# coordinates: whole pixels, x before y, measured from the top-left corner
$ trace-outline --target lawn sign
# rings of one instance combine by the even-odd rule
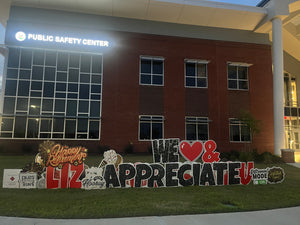
[[[153,163],[123,163],[123,158],[113,150],[104,152],[104,158],[97,167],[89,167],[84,162],[87,156],[88,150],[84,147],[71,147],[48,141],[42,143],[39,147],[39,152],[36,156],[34,162],[28,164],[21,170],[13,169],[5,169],[3,179],[3,188],[45,188],[49,189],[66,188],[80,188],[89,190],[94,189],[138,187],[152,188],[157,187],[200,186],[243,185],[248,185],[251,181],[255,184],[274,184],[282,182],[285,176],[283,168],[275,167],[263,169],[254,168],[254,162],[222,162],[217,151],[217,145],[212,139],[205,142],[198,141],[192,142],[175,139],[152,140]],[[180,155],[186,160],[183,164],[179,161]]]

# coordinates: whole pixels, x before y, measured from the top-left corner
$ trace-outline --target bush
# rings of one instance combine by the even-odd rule
[[[22,145],[22,149],[21,149],[23,154],[27,155],[33,153],[33,146],[30,144],[24,144]]]
[[[251,152],[242,152],[236,151],[226,152],[222,152],[220,155],[221,160],[224,161],[239,161],[244,162],[253,161],[259,163],[271,164],[276,163],[281,163],[283,162],[281,158],[272,154],[273,153],[268,152],[264,152],[261,154],[260,154],[255,150]]]
[[[124,147],[123,152],[126,154],[132,154],[134,151],[134,147],[133,143],[130,142]]]
[[[101,145],[99,146],[98,147],[98,153],[102,155],[103,155],[104,152],[110,150],[110,146],[105,145]]]

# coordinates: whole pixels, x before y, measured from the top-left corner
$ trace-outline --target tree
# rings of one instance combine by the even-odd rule
[[[252,141],[253,141],[254,137],[254,135],[259,134],[261,130],[262,122],[261,120],[257,120],[249,111],[245,110],[241,110],[239,113],[239,117],[238,118],[240,121],[242,123],[248,127],[249,128]],[[247,147],[250,148],[251,144]],[[249,150],[251,149],[247,149]]]

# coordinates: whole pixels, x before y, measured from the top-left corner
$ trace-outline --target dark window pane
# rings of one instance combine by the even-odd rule
[[[69,67],[79,68],[80,55],[78,54],[70,54],[69,63]]]
[[[14,135],[15,138],[25,138],[26,122],[26,117],[15,117]]]
[[[162,85],[163,83],[163,76],[159,76],[153,75],[153,80],[152,84],[158,85]]]
[[[58,138],[60,139],[63,138],[63,134],[54,134],[51,136],[55,139],[59,139]]]
[[[66,83],[56,83],[56,91],[66,91]]]
[[[56,66],[56,52],[48,51],[46,51],[46,58],[45,65],[48,66]]]
[[[79,98],[82,99],[89,99],[89,85],[80,84],[82,85],[80,85]]]
[[[50,139],[51,137],[51,133],[40,133],[40,138],[45,138]]]
[[[67,81],[67,73],[65,72],[57,72],[56,81]]]
[[[6,82],[5,91],[5,95],[13,96],[17,95],[16,94],[17,80],[7,80]]]
[[[76,121],[77,120],[66,120],[65,134],[65,138],[75,138]]]
[[[28,121],[27,134],[27,138],[38,138],[39,128],[39,119],[29,119]]]
[[[33,66],[32,71],[32,79],[35,80],[43,80],[43,67],[39,66]]]
[[[53,111],[58,112],[65,112],[65,100],[61,100],[57,99],[55,101],[55,110]]]
[[[233,89],[237,89],[237,81],[235,80],[228,80],[228,88]]]
[[[101,93],[101,85],[92,85],[91,88],[91,93]]]
[[[17,105],[16,110],[23,111],[27,111],[28,109],[28,98],[18,98],[17,101]]]
[[[1,129],[1,131],[12,131],[13,129],[13,119],[11,118],[2,118]]]
[[[90,83],[90,74],[80,74],[80,83]]]
[[[77,134],[77,139],[87,139],[87,134]]]
[[[243,89],[247,90],[248,88],[248,82],[246,81],[239,81],[239,89]]]
[[[94,100],[101,100],[101,95],[97,95],[93,94],[92,96],[91,94],[91,99]]]
[[[55,81],[55,72],[56,72],[55,68],[51,67],[45,67],[45,77],[44,79],[48,81]]]
[[[31,84],[31,90],[42,90],[42,82],[40,82],[32,81]]]
[[[240,141],[240,138],[239,125],[230,125],[230,133],[231,141]]]
[[[67,53],[59,52],[57,58],[57,70],[60,71],[67,71],[68,65],[68,55]]]
[[[141,62],[141,73],[147,73],[151,74],[151,60],[142,59]]]
[[[205,124],[198,124],[198,140],[208,140],[208,126]]]
[[[237,67],[236,66],[232,66],[228,65],[228,78],[231,79],[237,79]]]
[[[248,73],[247,75],[248,68],[246,67],[238,67],[238,78],[241,79],[248,79]]]
[[[100,102],[96,101],[91,101],[90,106],[90,116],[93,117],[100,117]]]
[[[67,116],[76,116],[77,114],[77,101],[72,100],[68,100],[67,103]]]
[[[199,77],[203,78],[207,77],[206,70],[206,64],[204,64],[198,63],[197,66],[197,77],[201,78]]]
[[[195,63],[186,63],[186,76],[195,76],[196,74],[195,67]]]
[[[7,78],[12,78],[17,79],[18,77],[18,69],[7,69]]]
[[[79,101],[79,107],[78,111],[82,113],[88,113],[89,107],[89,102],[87,101]]]
[[[14,112],[15,106],[15,98],[13,97],[6,97],[4,98],[3,113],[6,114],[14,114],[15,110]]]
[[[44,61],[45,55],[43,50],[34,50],[33,55],[33,64],[36,65],[44,65]]]
[[[154,123],[153,121],[152,126],[152,139],[161,139],[163,137],[162,124],[163,123]]]
[[[163,61],[157,60],[153,60],[153,74],[163,74]]]
[[[68,91],[71,92],[78,92],[78,84],[69,84],[68,87]]]
[[[196,85],[195,79],[193,78],[186,78],[186,86],[189,87],[195,87]]]
[[[0,135],[0,137],[5,138],[11,138],[12,137],[12,133],[7,133],[1,132]]]
[[[30,79],[31,74],[31,70],[24,70],[20,69],[20,73],[19,78],[22,79]]]
[[[27,49],[22,49],[21,52],[21,61],[20,68],[31,68],[32,58],[32,51]]]
[[[44,87],[43,96],[46,97],[54,97],[54,83],[52,82],[46,82],[44,83]]]
[[[76,94],[68,93],[68,96],[67,97],[71,99],[77,99],[78,95],[79,94]]]
[[[101,75],[92,75],[92,81],[90,81],[94,84],[101,84]]]
[[[66,98],[66,93],[56,93],[55,96],[55,98]]]
[[[249,142],[251,140],[250,135],[251,137],[250,133],[250,130],[247,126],[243,125],[241,127],[241,141],[245,141]]]
[[[196,125],[194,124],[187,124],[186,127],[186,136],[187,140],[197,140],[196,131]]]
[[[150,138],[150,134],[151,130],[150,127],[150,123],[146,123],[142,122],[140,124],[140,139],[143,140],[149,140]]]
[[[103,72],[101,70],[102,60],[102,56],[94,55],[92,57],[92,73],[99,73]]]
[[[41,104],[41,100],[40,98],[38,99],[30,99],[29,114],[32,115],[39,115],[40,113]]]
[[[146,75],[142,74],[141,77],[141,84],[151,84],[151,75]]]
[[[89,138],[92,139],[99,139],[99,121],[90,121],[89,126]]]
[[[87,132],[88,126],[88,119],[78,119],[78,123],[77,132]]]
[[[197,78],[197,87],[207,87],[207,83],[206,80],[207,82],[206,78]]]
[[[81,55],[81,70],[79,71],[84,72],[90,73],[88,72],[90,72],[91,62],[91,56],[89,55]]]
[[[41,126],[40,131],[43,132],[51,132],[52,122],[52,120],[50,119],[42,119],[41,122]]]
[[[42,111],[48,111],[52,112],[53,110],[53,99],[43,99],[42,107]]]
[[[68,81],[71,82],[78,82],[79,76],[79,69],[69,69],[69,76]]]
[[[42,93],[41,95],[41,91],[31,91],[31,97],[41,97]]]
[[[53,132],[63,132],[64,128],[64,119],[62,118],[54,118],[53,121]]]
[[[19,66],[19,65],[20,49],[18,48],[9,48],[8,66],[9,67],[18,68]]]
[[[20,79],[18,87],[18,96],[24,96],[28,97],[29,95],[29,88],[30,82],[28,81],[21,81]]]

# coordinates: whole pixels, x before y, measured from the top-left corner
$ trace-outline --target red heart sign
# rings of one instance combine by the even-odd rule
[[[193,143],[192,146],[189,142],[183,141],[180,144],[180,152],[183,157],[191,162],[195,161],[196,160],[201,156],[203,150],[203,146],[201,142],[198,141]]]

